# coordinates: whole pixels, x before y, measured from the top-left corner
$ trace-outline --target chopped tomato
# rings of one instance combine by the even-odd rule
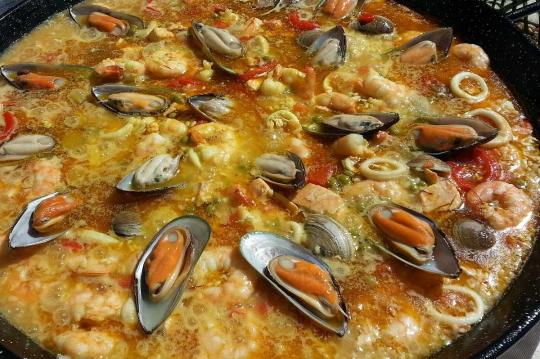
[[[18,121],[17,119],[12,113],[8,112],[4,112],[3,114],[4,122],[4,127],[0,132],[0,144],[10,139],[17,129],[18,125]]]
[[[13,106],[17,103],[14,101],[2,101],[4,102],[0,102],[0,105],[5,106]]]
[[[226,6],[222,4],[214,4],[213,7],[213,11],[216,12],[223,12],[227,10],[227,6]]]
[[[214,26],[218,28],[228,28],[229,26],[230,25],[221,20],[214,20],[213,25]]]
[[[255,304],[255,308],[256,312],[265,317],[272,311],[272,308],[270,304],[266,301],[260,301]]]
[[[241,186],[237,185],[232,189],[231,196],[231,198],[234,204],[239,205],[251,206],[255,205],[255,203],[253,199],[251,199],[244,189]]]
[[[246,82],[254,78],[262,75],[269,72],[274,69],[277,65],[277,63],[275,62],[271,62],[256,68],[248,71],[240,75],[239,74],[239,79],[244,82]]]
[[[188,75],[183,75],[169,81],[167,85],[168,87],[177,88],[182,88],[182,87],[191,85],[194,86],[203,86],[204,84],[202,81],[198,80],[192,76]]]
[[[327,187],[329,179],[334,173],[337,169],[335,165],[329,164],[320,164],[318,165],[313,165],[308,168],[307,178],[307,182],[310,183],[325,187]]]
[[[479,184],[488,181],[497,180],[501,178],[501,168],[495,157],[494,152],[476,147],[470,151],[456,158],[456,161],[450,161],[448,163],[452,169],[452,177],[463,193],[467,192]]]
[[[374,20],[375,20],[375,15],[372,14],[367,12],[362,12],[358,17],[358,21],[363,25],[370,23]]]
[[[316,21],[310,20],[305,20],[301,19],[300,14],[298,11],[292,11],[288,16],[288,18],[291,24],[295,29],[303,31],[310,30],[312,30],[320,27],[318,23]]]
[[[240,215],[239,212],[235,210],[229,217],[228,222],[229,226],[230,225],[236,224],[240,219]]]
[[[144,9],[145,12],[154,17],[159,17],[163,15],[163,12],[160,10],[154,7],[153,2],[153,0],[146,0],[146,5]]]
[[[309,108],[306,104],[302,103],[299,102],[294,105],[293,108],[292,108],[295,113],[299,115],[306,115],[308,112],[309,114]]]
[[[84,249],[84,245],[76,241],[72,240],[63,240],[61,243],[61,245],[65,248],[73,251],[76,252],[80,251]]]

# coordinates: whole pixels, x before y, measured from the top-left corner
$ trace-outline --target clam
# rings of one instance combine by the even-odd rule
[[[285,156],[274,154],[264,154],[256,159],[255,164],[260,173],[260,177],[268,183],[282,188],[293,189],[297,189],[303,187],[305,183],[305,178],[306,172],[305,167],[300,157],[291,152],[287,152],[287,156]]]
[[[116,186],[117,189],[124,192],[141,193],[149,193],[162,191],[183,186],[183,183],[179,183],[171,181],[177,174],[179,166],[180,156],[174,157],[167,154],[163,154],[154,157],[146,162],[137,169],[124,177]]]
[[[28,203],[14,225],[9,234],[9,245],[12,249],[32,246],[48,242],[57,238],[66,232],[60,224],[65,218],[77,205],[76,200],[66,194],[55,192],[35,199]]]
[[[418,153],[412,160],[407,163],[410,168],[419,173],[425,178],[427,182],[431,184],[437,182],[439,176],[444,177],[449,177],[451,173],[451,167],[445,162],[437,158],[427,154],[423,153]]]
[[[32,91],[43,90],[57,90],[63,87],[68,81],[67,77],[72,77],[75,75],[82,75],[86,77],[90,77],[93,71],[91,67],[79,65],[57,64],[59,65],[34,63],[19,63],[15,64],[4,65],[0,67],[0,71],[2,75],[8,83],[20,90],[28,90]]]
[[[309,214],[305,221],[304,227],[307,237],[307,245],[314,253],[329,257],[339,256],[342,260],[349,261],[352,257],[355,250],[353,240],[348,230],[339,223],[326,215],[314,214]]]
[[[211,121],[216,121],[228,114],[231,110],[233,103],[231,100],[224,96],[212,94],[204,94],[202,95],[198,95],[188,98],[188,102],[193,109],[198,113],[207,119]]]
[[[440,28],[423,34],[417,37],[392,51],[392,55],[398,55],[402,63],[417,65],[425,64],[436,61],[439,54],[442,58],[446,58],[452,43],[453,37],[453,32],[452,28]]]
[[[312,64],[317,66],[328,67],[336,67],[343,64],[345,61],[347,53],[347,38],[343,27],[338,25],[328,31],[320,33],[311,43],[307,49],[307,54],[312,56]],[[310,32],[309,36],[307,35],[301,35],[298,41],[301,46],[308,43],[312,36],[314,37],[315,32]]]
[[[132,26],[144,28],[144,21],[135,16],[117,11],[104,7],[96,5],[87,5],[81,4],[73,6],[69,10],[70,16],[80,25],[93,27],[101,31],[117,36],[124,36],[128,34]]]
[[[452,236],[467,248],[475,250],[487,250],[494,246],[496,242],[495,236],[492,230],[484,224],[475,220],[468,218],[462,218],[455,222],[452,229]]]
[[[306,49],[308,49],[323,33],[324,35],[324,31],[319,29],[316,29],[312,30],[304,31],[298,36],[297,41],[297,43],[302,47]]]
[[[142,254],[136,266],[134,274],[134,294],[138,319],[141,326],[145,333],[152,333],[166,320],[180,300],[194,268],[210,237],[211,229],[207,222],[196,216],[183,216],[172,221],[163,227],[154,237]]]
[[[331,272],[328,266],[303,248],[293,243],[286,238],[270,232],[251,232],[242,237],[240,243],[240,251],[249,264],[262,276],[282,295],[300,311],[323,327],[342,337],[348,329],[349,314],[341,294],[341,289]]]
[[[325,119],[319,124],[315,123],[305,126],[304,130],[311,134],[326,137],[341,137],[351,133],[354,133],[364,135],[369,135],[387,129],[399,121],[399,114],[395,113],[364,113],[362,114],[343,114],[335,115]]]
[[[55,141],[51,136],[32,134],[34,135],[20,135],[1,145],[0,148],[0,162],[7,161],[13,161],[22,160],[38,153],[50,150],[55,146]]]
[[[478,119],[450,117],[444,117],[442,118],[429,118],[419,119],[422,123],[415,126],[411,131],[415,141],[417,148],[434,156],[440,156],[448,154],[473,147],[490,141],[498,135],[498,129]]]
[[[114,218],[112,222],[112,226],[113,230],[118,236],[127,237],[137,236],[142,234],[142,226],[140,216],[136,212],[128,211],[120,211]]]
[[[99,104],[114,112],[126,115],[135,115],[142,116],[159,114],[163,112],[169,107],[170,103],[169,99],[159,94],[155,91],[143,89],[132,86],[112,84],[105,84],[107,85],[95,86],[92,88],[92,92]]]
[[[227,73],[237,76],[237,72],[223,64],[218,57],[219,56],[231,59],[235,59],[243,56],[245,52],[245,49],[240,40],[226,30],[217,28],[194,21],[189,31],[191,37],[196,45],[200,48],[207,60],[214,62],[219,68]]]
[[[351,22],[349,26],[356,31],[368,34],[376,35],[379,34],[390,34],[394,32],[395,27],[391,20],[379,15],[368,15],[364,14],[359,16],[359,18],[352,22]]]
[[[368,209],[368,217],[371,223],[382,235],[388,246],[376,244],[380,249],[406,264],[420,270],[439,275],[453,278],[457,278],[461,271],[453,249],[444,233],[438,228],[436,224],[427,217],[410,209],[393,204],[377,204]]]

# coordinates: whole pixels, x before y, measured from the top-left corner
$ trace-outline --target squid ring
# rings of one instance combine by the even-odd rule
[[[482,299],[476,291],[466,287],[458,285],[444,285],[442,289],[446,291],[451,291],[467,295],[475,302],[475,309],[463,316],[458,316],[442,313],[435,308],[431,302],[428,302],[427,307],[427,312],[433,317],[443,323],[453,325],[471,325],[479,321],[483,316],[486,308]]]
[[[360,173],[365,177],[372,180],[381,181],[391,180],[402,176],[408,174],[408,167],[404,164],[398,161],[392,159],[380,157],[376,157],[368,159],[360,164],[359,169]]]
[[[492,121],[497,128],[498,132],[497,136],[492,140],[480,146],[482,147],[489,148],[494,148],[502,146],[510,142],[513,138],[512,131],[511,127],[505,118],[500,114],[490,109],[485,108],[481,108],[466,113],[465,116],[470,117],[479,116],[484,117]]]
[[[451,80],[451,89],[454,94],[455,95],[464,99],[470,103],[475,103],[480,102],[486,99],[489,94],[489,89],[484,79],[480,76],[474,73],[464,71],[455,75]],[[480,93],[476,95],[472,95],[464,90],[460,86],[461,82],[466,79],[474,80],[479,85],[481,89]]]

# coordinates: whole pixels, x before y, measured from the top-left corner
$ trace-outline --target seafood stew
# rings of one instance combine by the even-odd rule
[[[526,205],[535,195],[534,169],[530,164],[537,151],[518,108],[512,116],[503,105],[513,104],[508,93],[492,72],[475,68],[450,56],[445,60],[444,50],[435,64],[403,65],[404,53],[396,53],[402,34],[413,24],[401,24],[391,13],[404,12],[410,18],[426,21],[422,33],[435,28],[434,25],[392,3],[369,2],[351,18],[340,20],[341,30],[335,30],[337,21],[323,12],[310,21],[317,21],[324,30],[318,37],[346,34],[346,41],[322,38],[303,58],[287,59],[287,54],[274,54],[250,66],[247,51],[239,61],[199,52],[186,31],[169,27],[176,43],[187,33],[187,43],[179,52],[188,49],[200,64],[201,59],[212,55],[214,73],[210,81],[201,80],[205,62],[198,66],[190,63],[187,68],[200,83],[185,83],[185,76],[177,73],[170,80],[153,75],[142,48],[153,43],[148,37],[137,44],[142,53],[136,61],[144,63],[144,74],[138,79],[123,78],[121,82],[138,87],[146,104],[159,104],[158,98],[172,102],[164,113],[131,117],[122,110],[139,106],[124,90],[113,102],[119,104],[114,115],[101,109],[99,102],[87,95],[80,103],[71,101],[72,89],[89,94],[104,83],[109,70],[54,93],[12,92],[13,88],[5,88],[8,100],[18,102],[6,108],[19,122],[19,132],[24,135],[36,128],[58,144],[52,151],[21,142],[35,152],[7,164],[6,174],[18,169],[23,177],[32,172],[33,163],[51,159],[57,162],[58,183],[52,184],[51,191],[31,194],[32,188],[21,186],[9,201],[20,201],[20,207],[11,212],[14,223],[21,207],[43,193],[71,190],[79,206],[62,227],[70,230],[56,240],[27,252],[10,252],[6,274],[33,267],[29,295],[44,298],[41,286],[33,287],[37,283],[66,286],[57,291],[67,316],[74,316],[68,299],[79,292],[114,301],[115,291],[127,304],[132,294],[114,281],[124,274],[130,277],[138,257],[150,239],[169,220],[191,212],[208,221],[215,232],[200,260],[229,249],[229,268],[219,268],[210,281],[206,277],[201,285],[196,272],[205,265],[199,261],[182,301],[165,325],[151,336],[143,336],[137,324],[124,321],[122,309],[87,314],[90,308],[79,309],[80,317],[70,317],[65,324],[47,324],[54,311],[36,307],[25,319],[5,315],[27,333],[24,323],[36,325],[35,321],[53,326],[48,328],[66,340],[62,344],[31,335],[51,350],[76,357],[96,356],[91,353],[78,352],[87,339],[110,351],[103,356],[145,356],[136,343],[149,341],[152,352],[198,343],[185,349],[186,356],[253,356],[272,352],[269,342],[283,343],[280,355],[333,356],[369,349],[374,355],[395,355],[404,351],[411,356],[424,356],[448,342],[479,319],[492,305],[524,258],[533,235],[532,207]],[[332,337],[277,296],[237,254],[241,235],[258,229],[285,235],[324,259],[341,287],[351,320],[344,338]],[[423,74],[468,70],[479,73],[489,82],[489,97],[476,106],[454,94],[449,76],[441,78],[442,88],[447,87],[447,94],[424,93],[416,80]],[[293,41],[305,35],[286,27],[297,23],[294,8],[265,15],[244,5],[226,4],[230,10],[216,11],[244,15],[226,28],[244,47],[252,39],[242,39],[233,29],[258,15],[262,19],[261,35],[275,42],[265,25],[281,18],[284,29],[292,32],[290,41],[279,47],[291,48],[291,57],[304,49]],[[497,138],[474,128],[465,113],[481,107],[500,113],[511,126],[512,141],[491,149],[485,145]],[[485,181],[510,192],[511,198],[525,205],[521,213],[489,217],[474,205],[485,189]],[[141,177],[151,164],[161,168],[157,177],[150,177],[153,197],[129,197],[112,189],[130,170]],[[375,38],[349,31],[349,21],[360,18],[364,12],[375,12],[390,18],[397,32]],[[446,279],[419,272],[418,253],[436,262],[458,260],[461,267],[459,280]],[[195,112],[190,98],[213,92],[230,98],[231,110],[220,103],[214,123]],[[38,99],[61,104],[64,90],[66,112],[53,114],[47,128],[41,116],[24,115],[31,106],[24,102]],[[110,226],[119,212],[137,212],[143,232],[125,239]],[[422,247],[411,246],[402,232],[397,238],[387,220],[395,217],[424,228]],[[243,291],[228,285],[227,280],[242,275],[253,289],[228,303],[228,296],[216,301],[204,289]],[[383,81],[381,85],[401,84],[392,89],[404,95],[405,103],[394,103],[395,97],[363,92],[355,87],[367,79]],[[131,152],[146,138],[158,134],[172,143],[142,156]],[[309,212],[322,212],[322,229],[333,221],[345,229],[310,235]],[[311,96],[304,88],[296,89],[291,69],[316,76]],[[185,124],[187,139],[169,137],[161,127],[170,119]],[[200,318],[190,329],[183,321],[188,319],[192,306],[198,303],[217,312]],[[432,199],[422,199],[436,185],[450,195],[444,208],[423,206],[435,205]],[[368,133],[369,128],[376,128],[381,114],[398,113],[401,120],[384,131]],[[241,344],[226,335],[228,326],[240,326],[257,332]],[[395,343],[390,339],[392,327],[399,332],[399,323],[413,328],[412,337]],[[87,141],[82,158],[70,156],[69,136]],[[213,334],[223,342],[221,352],[208,352],[203,335]],[[441,158],[428,157],[429,166],[408,164],[417,159],[416,149]],[[427,141],[430,132],[452,136],[452,144]],[[83,62],[66,58],[58,62],[75,62],[97,68],[99,58],[90,57],[88,52]],[[90,268],[68,267],[69,260],[78,252]],[[129,4],[115,4],[115,8],[151,19]],[[85,123],[68,126],[63,115],[76,113]],[[344,253],[328,254],[324,244],[311,244],[326,239]],[[130,132],[117,137],[100,137],[132,123]],[[489,133],[505,131],[490,117],[484,124]],[[482,245],[494,244],[481,251],[462,238],[481,238]],[[179,155],[182,157],[171,178],[164,169]],[[2,60],[6,64],[36,58],[33,62],[44,62],[37,55]],[[316,129],[347,131],[331,138],[317,134]],[[481,82],[468,84],[472,96],[483,94]],[[120,41],[111,34],[86,48],[94,53],[100,41]],[[83,180],[68,171],[77,166],[88,172]],[[471,323],[445,323],[436,313]],[[207,16],[203,26],[215,25],[221,16]],[[257,315],[257,304],[265,303],[271,313]],[[441,252],[437,241],[441,232],[448,249]],[[171,343],[172,332],[186,338],[182,343]],[[83,245],[79,251],[63,247],[63,242]],[[494,179],[484,165],[500,167]],[[61,268],[49,268],[53,258],[60,258]],[[173,190],[161,191],[161,184],[179,185]],[[289,343],[291,337],[307,338],[307,342]],[[348,80],[345,75],[358,68],[358,76]],[[481,178],[470,177],[471,171],[482,169]],[[518,158],[504,152],[517,146]],[[103,149],[103,141],[123,148]],[[297,10],[302,19],[310,12],[300,7]],[[349,51],[342,66],[344,41]],[[209,326],[224,316],[229,318],[217,326]],[[361,344],[359,338],[374,337],[372,342]],[[391,255],[400,256],[407,264],[401,265]],[[458,223],[476,223],[472,230]],[[392,299],[379,305],[379,296]],[[41,273],[35,270],[44,267],[53,272]],[[88,146],[100,155],[93,159]],[[157,19],[157,23],[182,19]],[[251,136],[265,140],[254,144]],[[443,168],[432,171],[432,162]],[[138,181],[138,190],[149,184]],[[354,52],[369,44],[369,50]],[[427,343],[420,348],[409,343]],[[12,186],[14,177],[4,180]],[[497,262],[515,258],[513,263]],[[489,278],[488,285],[478,278]]]

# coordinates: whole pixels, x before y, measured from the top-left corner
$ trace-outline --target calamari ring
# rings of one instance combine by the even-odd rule
[[[451,89],[454,94],[455,95],[464,99],[470,103],[475,103],[480,102],[484,100],[488,97],[489,93],[489,89],[484,79],[480,76],[474,73],[464,71],[455,75],[451,80]],[[469,79],[473,80],[478,83],[481,88],[481,92],[476,95],[472,95],[464,90],[460,87],[461,83],[464,79]]]
[[[485,108],[481,108],[465,113],[465,116],[470,117],[479,116],[484,117],[492,121],[495,126],[498,130],[497,136],[492,140],[480,146],[488,148],[494,148],[502,146],[508,143],[512,140],[513,136],[511,127],[505,118],[500,114],[490,109]]]
[[[433,306],[432,302],[427,302],[427,313],[439,321],[446,324],[453,325],[471,325],[481,320],[485,312],[486,307],[480,295],[475,291],[466,287],[458,285],[443,285],[442,289],[445,291],[451,291],[467,295],[472,298],[475,303],[476,308],[472,311],[463,316],[456,316],[440,312]]]
[[[372,180],[381,181],[385,181],[394,179],[402,176],[408,174],[408,167],[403,163],[392,159],[381,157],[376,157],[368,159],[360,164],[359,169],[360,173],[365,177]]]

